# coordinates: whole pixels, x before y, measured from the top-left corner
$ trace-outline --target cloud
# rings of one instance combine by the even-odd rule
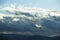
[[[56,35],[60,35],[59,32],[60,34],[59,30],[60,32],[59,28],[60,30],[60,22],[59,24],[60,20],[59,17],[60,19],[60,12],[56,11],[56,12],[48,10],[42,9],[43,8],[31,7],[33,8],[29,7],[23,7],[25,6],[21,7],[23,6],[17,6],[19,7],[15,8],[15,5],[11,4],[11,5],[0,9],[0,10],[4,10],[4,12],[0,12],[0,21],[2,18],[4,22],[3,23],[4,26],[1,27],[5,27],[6,26],[8,28],[9,27],[14,29],[12,30],[16,29],[14,30],[19,29],[20,32],[21,30],[24,31],[28,31],[34,34],[38,35],[42,35],[47,36],[45,35],[49,36]],[[4,25],[5,23],[6,25]],[[5,12],[7,13],[4,13]],[[5,30],[6,30],[6,29],[5,28]],[[10,30],[11,30],[11,29],[10,28]]]
[[[19,19],[17,18],[13,18],[12,22],[13,21],[19,21]]]
[[[3,16],[6,16],[2,13],[0,13],[0,19],[3,19]]]
[[[37,28],[41,28],[43,26],[35,24]]]

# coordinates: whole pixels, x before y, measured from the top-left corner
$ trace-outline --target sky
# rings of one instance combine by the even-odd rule
[[[13,4],[17,6],[19,5],[27,7],[34,7],[46,9],[59,10],[60,10],[60,0],[0,0],[0,6],[4,6],[8,5]]]

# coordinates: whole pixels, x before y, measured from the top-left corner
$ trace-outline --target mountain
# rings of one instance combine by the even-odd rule
[[[9,34],[11,32],[13,35],[14,33],[17,34],[30,35],[40,35],[45,36],[52,37],[60,35],[60,11],[55,11],[47,10],[39,8],[19,8],[7,7],[3,7],[5,8],[1,8],[0,11],[0,33],[7,34]]]

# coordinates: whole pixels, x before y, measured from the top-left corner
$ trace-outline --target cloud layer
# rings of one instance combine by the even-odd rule
[[[12,5],[2,8],[0,8],[0,27],[1,25],[0,29],[1,28],[4,30],[1,32],[10,31],[23,32],[25,32],[26,35],[26,32],[30,32],[29,33],[37,35],[49,36],[53,37],[51,36],[56,36],[60,35],[60,11],[44,10],[46,9],[39,8],[33,7],[35,8],[22,7],[20,6],[16,8],[14,5]]]

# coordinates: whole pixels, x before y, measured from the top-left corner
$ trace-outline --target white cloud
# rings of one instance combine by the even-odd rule
[[[41,28],[43,26],[36,24],[34,25],[38,28]]]
[[[7,10],[11,12],[14,12],[16,9],[14,4],[10,4],[12,5],[8,5],[4,7],[2,7],[0,8],[1,10],[5,10],[6,11]]]
[[[4,19],[3,18],[5,15],[6,14],[0,13],[0,19]]]
[[[12,22],[13,21],[19,21],[19,18],[13,18]]]
[[[10,7],[15,8],[16,7],[15,4],[11,4]]]

